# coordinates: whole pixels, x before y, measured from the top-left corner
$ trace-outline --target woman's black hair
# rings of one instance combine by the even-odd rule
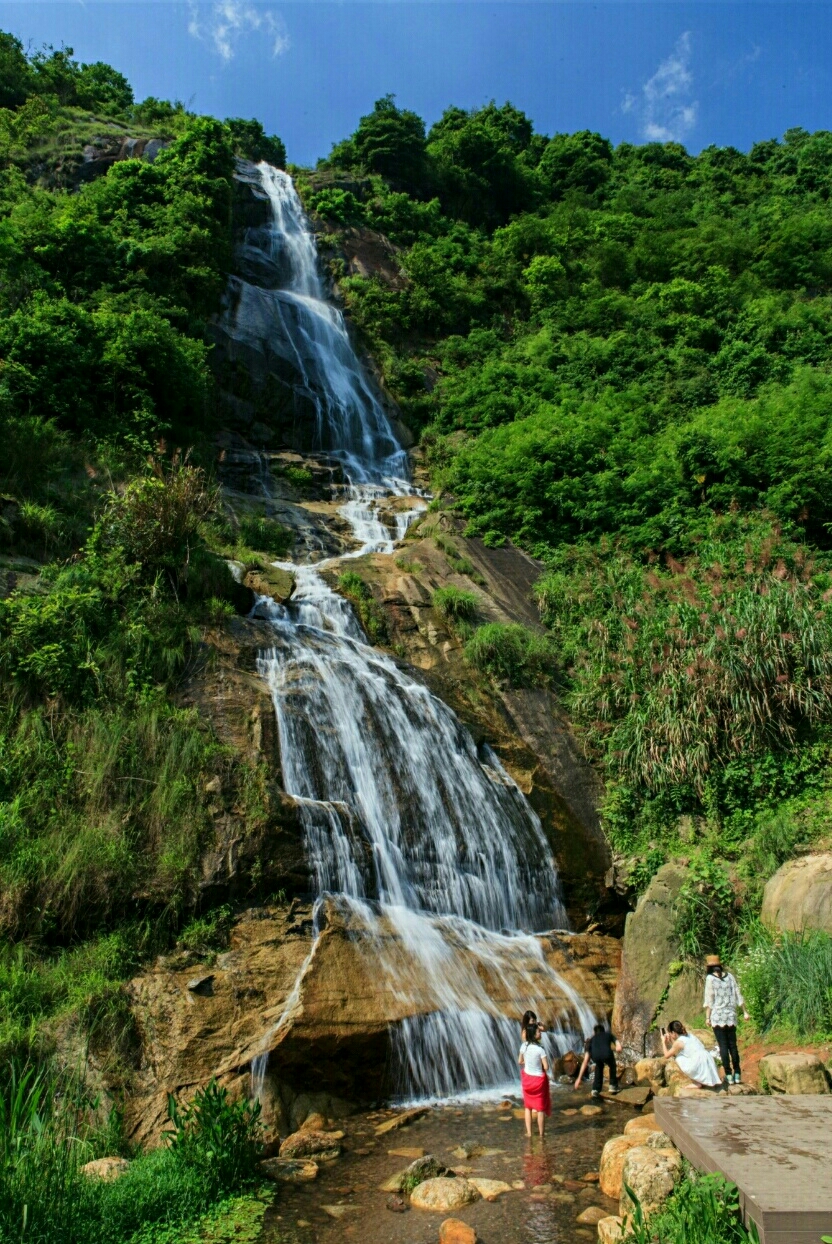
[[[706,975],[717,974],[722,974],[723,970],[723,965],[719,964],[712,964],[707,966]]]
[[[524,1029],[524,1035],[527,1043],[538,1043],[538,1027],[536,1023],[530,1022]]]
[[[685,1029],[683,1024],[677,1020],[673,1020],[668,1025],[668,1030],[676,1035],[685,1035]]]
[[[521,1022],[521,1026],[524,1030],[530,1023],[537,1023],[537,1015],[531,1010],[524,1011],[524,1014]]]

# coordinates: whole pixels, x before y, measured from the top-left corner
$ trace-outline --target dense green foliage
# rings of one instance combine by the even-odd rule
[[[70,49],[26,53],[14,37],[0,34],[0,503],[0,934],[8,940],[0,959],[0,1052],[38,1058],[50,1054],[58,1025],[69,1019],[119,1076],[134,1054],[129,1012],[119,986],[151,954],[167,948],[195,907],[200,856],[213,842],[217,798],[205,785],[222,780],[221,802],[257,822],[263,808],[261,777],[219,745],[206,720],[180,704],[181,681],[199,663],[203,630],[250,604],[250,595],[236,584],[218,547],[244,548],[255,536],[264,552],[286,551],[286,531],[278,524],[231,531],[205,467],[213,455],[215,397],[205,327],[218,308],[232,258],[232,179],[235,157],[282,159],[282,145],[256,122],[219,122],[157,99],[135,104],[128,83],[110,66],[77,64]],[[167,141],[154,160],[122,159],[93,180],[58,176],[69,152],[88,140],[120,143],[128,133]],[[208,912],[196,940],[216,940],[221,923]],[[173,448],[193,446],[192,459]]]
[[[46,1071],[14,1065],[0,1095],[0,1240],[9,1244],[24,1239],[41,1244],[124,1244],[157,1226],[181,1226],[192,1221],[230,1190],[252,1182],[259,1150],[259,1103],[234,1102],[213,1082],[197,1092],[189,1106],[181,1107],[172,1101],[169,1145],[132,1161],[128,1171],[113,1183],[87,1178],[80,1167],[104,1150],[112,1151],[113,1136],[91,1122],[90,1105],[78,1085],[51,1077]]]
[[[698,1176],[690,1171],[688,1176],[680,1183],[662,1209],[646,1221],[639,1205],[631,1216],[629,1239],[635,1244],[755,1244],[759,1238],[755,1227],[745,1228],[740,1210],[738,1189],[719,1175]]]
[[[830,701],[829,504],[832,212],[828,166],[832,134],[794,130],[745,152],[710,147],[694,157],[676,143],[613,147],[597,133],[544,136],[512,105],[448,110],[419,143],[418,122],[388,99],[377,104],[392,150],[406,144],[407,179],[375,163],[363,138],[381,122],[364,117],[354,138],[336,146],[308,190],[310,207],[338,222],[381,230],[396,244],[404,281],[351,277],[341,281],[347,304],[407,416],[419,428],[436,486],[488,545],[512,538],[547,563],[538,598],[551,634],[560,689],[607,784],[605,823],[614,848],[634,858],[633,877],[641,886],[668,854],[703,850],[703,866],[728,861],[738,895],[755,898],[778,857],[827,834]],[[469,653],[482,667],[505,678],[507,665],[481,633]],[[771,852],[771,818],[787,799],[792,847]]]
[[[747,1006],[758,1030],[763,1033],[780,1030],[793,1039],[832,1038],[832,937],[821,931],[802,934],[785,934],[777,939],[759,925],[754,929],[745,954],[739,962],[738,969]]]

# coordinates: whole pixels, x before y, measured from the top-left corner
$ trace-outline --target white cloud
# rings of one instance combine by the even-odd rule
[[[698,101],[692,98],[694,80],[691,68],[691,32],[685,32],[678,40],[671,54],[661,62],[656,71],[643,85],[638,95],[627,93],[622,102],[622,112],[637,113],[641,121],[642,137],[649,141],[666,142],[681,142],[694,130],[698,116]]]
[[[283,18],[273,10],[259,8],[245,0],[220,0],[201,9],[191,0],[188,31],[194,38],[211,43],[221,58],[227,62],[234,57],[237,44],[246,35],[259,34],[266,42],[272,56],[280,56],[290,48],[289,35]]]

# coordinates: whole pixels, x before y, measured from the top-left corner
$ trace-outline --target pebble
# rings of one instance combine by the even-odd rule
[[[398,1213],[403,1213],[408,1211],[409,1207],[406,1201],[401,1196],[395,1195],[389,1197],[386,1202],[386,1208],[390,1211]]]
[[[581,1212],[577,1217],[576,1222],[580,1224],[595,1225],[604,1218],[608,1216],[608,1211],[598,1206],[590,1206]]]
[[[603,1114],[603,1108],[599,1105],[588,1105],[581,1106],[580,1110],[580,1114],[587,1117],[591,1117],[598,1116]]]
[[[397,1156],[414,1160],[425,1156],[426,1152],[423,1148],[413,1147],[405,1147],[401,1148],[390,1149],[387,1151],[390,1156]]]

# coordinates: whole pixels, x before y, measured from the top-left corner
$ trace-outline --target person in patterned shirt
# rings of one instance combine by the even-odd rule
[[[742,1007],[745,1020],[750,1019],[736,979],[721,963],[718,954],[706,958],[706,977],[703,1003],[706,1015],[706,1021],[712,1028],[719,1047],[721,1060],[725,1073],[725,1084],[741,1083],[740,1060],[736,1036],[737,1012]]]

